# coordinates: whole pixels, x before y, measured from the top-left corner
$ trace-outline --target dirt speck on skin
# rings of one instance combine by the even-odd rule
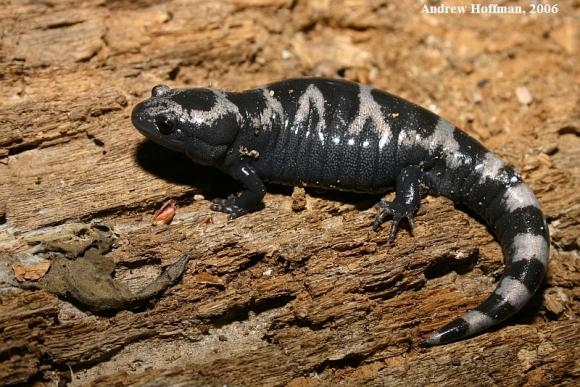
[[[292,194],[292,209],[294,212],[298,212],[303,211],[306,207],[306,192],[304,188],[300,187],[294,187]]]
[[[240,146],[239,150],[239,154],[242,156],[245,156],[250,158],[257,159],[259,158],[259,153],[257,150],[251,149],[246,148],[248,147]]]

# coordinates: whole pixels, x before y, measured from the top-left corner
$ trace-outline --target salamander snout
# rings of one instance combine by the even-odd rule
[[[133,125],[141,132],[148,137],[154,137],[171,135],[176,131],[177,123],[177,118],[170,110],[165,100],[171,89],[165,85],[155,85],[151,91],[151,98],[136,105],[133,110],[131,117]]]
[[[170,106],[168,106],[166,97],[170,94],[171,89],[165,85],[155,85],[151,91],[151,98],[136,105],[132,112],[131,120],[133,124],[137,129],[148,137],[162,135],[170,135],[176,131],[177,123],[177,117],[171,111]]]
[[[168,109],[161,110],[160,105],[150,99],[137,104],[134,108],[131,115],[132,124],[145,136],[151,140],[161,145],[177,151],[183,151],[184,147],[183,139],[183,135],[178,125],[178,120],[176,115]]]
[[[131,119],[132,123],[138,130],[144,134],[149,134],[152,130],[152,124],[147,113],[147,107],[143,101],[134,107],[131,115]]]
[[[178,122],[176,116],[170,112],[165,112],[153,114],[152,110],[141,103],[134,108],[131,116],[133,125],[141,132],[146,135],[163,136],[167,136],[173,134],[176,130]]]

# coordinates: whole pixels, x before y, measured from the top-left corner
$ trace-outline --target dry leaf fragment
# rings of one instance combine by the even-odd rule
[[[24,265],[20,262],[13,263],[12,268],[15,274],[15,277],[18,282],[22,282],[28,280],[32,281],[36,281],[43,277],[48,271],[52,262],[48,260],[44,260],[36,264]]]
[[[164,203],[160,209],[156,212],[152,219],[151,224],[155,226],[163,224],[169,225],[172,221],[176,213],[176,202],[173,200],[169,200]]]

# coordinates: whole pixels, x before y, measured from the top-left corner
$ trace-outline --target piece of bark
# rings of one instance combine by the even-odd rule
[[[1,347],[0,378],[4,383],[58,382],[115,384],[154,383],[333,385],[485,384],[518,385],[572,384],[578,376],[579,222],[578,165],[577,68],[560,32],[574,10],[572,2],[561,3],[559,14],[533,20],[516,15],[472,19],[468,30],[455,15],[426,15],[403,3],[272,1],[67,1],[11,2],[0,8],[0,22],[6,32],[0,55],[0,148],[4,149],[0,165],[0,258],[27,248],[25,240],[46,229],[101,218],[119,233],[118,246],[106,254],[115,276],[135,292],[158,275],[158,267],[187,252],[194,257],[181,281],[140,309],[98,315],[44,292],[1,289],[0,316]],[[266,195],[264,210],[228,222],[225,215],[209,212],[209,199],[237,188],[213,170],[194,166],[185,158],[145,142],[130,123],[130,108],[160,82],[175,86],[211,86],[239,90],[287,77],[306,75],[328,58],[350,80],[362,80],[423,105],[456,122],[522,171],[547,215],[553,242],[548,276],[542,290],[520,315],[490,332],[452,345],[422,350],[415,347],[419,339],[481,302],[492,291],[503,268],[500,248],[484,226],[444,198],[426,198],[417,215],[413,235],[403,228],[392,246],[387,244],[387,232],[372,232],[372,200],[351,195],[308,193],[308,207],[297,214],[292,211],[292,198],[275,189]],[[152,229],[149,223],[154,211],[170,196],[181,208],[170,225]],[[513,97],[513,90],[522,83],[534,91],[534,103],[523,109]],[[193,200],[201,192],[208,200]]]

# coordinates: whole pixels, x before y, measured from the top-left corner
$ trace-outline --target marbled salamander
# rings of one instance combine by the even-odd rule
[[[132,122],[146,137],[163,146],[184,153],[196,163],[217,167],[244,185],[239,195],[213,200],[212,209],[225,212],[233,219],[257,208],[265,193],[263,181],[296,186],[309,186],[357,192],[382,193],[394,186],[397,198],[391,202],[382,200],[375,206],[381,209],[374,222],[375,231],[388,217],[393,219],[390,236],[392,241],[402,218],[406,218],[412,227],[414,213],[419,205],[422,191],[434,195],[443,195],[474,210],[492,227],[504,251],[506,268],[495,291],[481,305],[435,332],[421,345],[428,346],[446,343],[480,333],[513,315],[527,303],[540,285],[546,272],[549,250],[548,228],[535,196],[517,172],[473,139],[444,119],[410,102],[367,86],[339,80],[306,78],[287,80],[244,92],[230,93],[208,88],[174,89],[161,85],[153,87],[152,97],[138,104],[132,112]]]

